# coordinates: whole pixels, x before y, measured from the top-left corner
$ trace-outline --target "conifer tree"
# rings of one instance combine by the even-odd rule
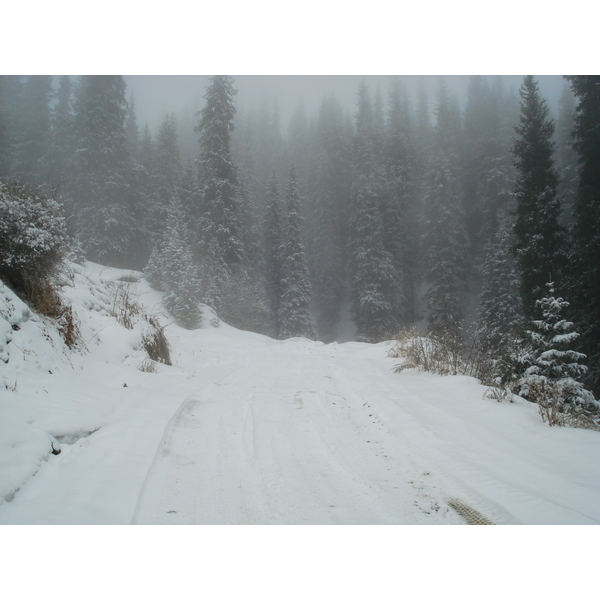
[[[499,350],[503,342],[520,333],[523,325],[523,313],[519,289],[520,281],[513,249],[514,245],[512,220],[507,208],[498,216],[498,225],[491,240],[485,247],[485,258],[482,271],[483,280],[479,311],[482,326],[485,337],[483,347],[495,350]]]
[[[85,76],[80,79],[75,100],[74,131],[74,158],[72,162],[67,193],[75,207],[77,215],[77,236],[88,258],[111,266],[124,267],[141,267],[144,263],[141,237],[138,232],[141,221],[139,198],[132,186],[132,163],[128,151],[124,126],[126,110],[125,83],[122,76]]]
[[[559,276],[564,259],[564,232],[559,223],[561,204],[557,189],[559,182],[553,159],[554,144],[552,140],[554,125],[545,102],[539,95],[538,85],[533,76],[526,76],[520,90],[521,100],[520,124],[515,128],[518,135],[513,147],[517,177],[514,195],[517,203],[515,229],[516,250],[521,281],[520,291],[525,315],[529,320],[535,317],[536,302],[544,293],[545,285],[550,277]]]
[[[219,265],[215,265],[217,269],[222,270],[240,263],[245,255],[240,233],[239,218],[239,187],[236,168],[233,162],[230,147],[230,137],[234,127],[233,121],[235,113],[233,98],[237,92],[233,87],[233,78],[226,76],[213,77],[205,95],[206,105],[199,113],[200,119],[195,131],[200,133],[201,152],[198,163],[200,192],[201,241],[203,245],[210,246]]]
[[[177,123],[173,113],[164,117],[160,126],[155,145],[151,141],[149,132],[145,131],[140,148],[140,157],[148,182],[148,196],[147,227],[154,244],[158,243],[165,227],[173,198],[178,195],[178,188],[182,174],[178,142]],[[191,214],[188,213],[187,218],[191,219]]]
[[[289,173],[288,184],[286,191],[287,211],[283,230],[282,251],[282,293],[279,308],[279,319],[280,337],[284,339],[292,337],[304,337],[315,340],[315,329],[309,308],[311,291],[309,282],[302,236],[303,219],[300,215],[300,200],[294,163],[292,163]]]
[[[325,342],[334,340],[344,294],[344,280],[346,271],[347,217],[347,200],[350,195],[351,157],[351,133],[347,132],[341,108],[335,99],[331,97],[323,100],[319,112],[314,154],[316,159],[312,167],[307,226],[307,259],[309,266],[318,337]]]
[[[162,252],[159,258],[159,267],[162,271],[161,278],[164,289],[168,290],[164,299],[165,306],[181,326],[190,329],[198,328],[201,321],[201,313],[199,305],[201,297],[201,289],[196,267],[193,262],[190,235],[181,206],[177,198],[173,197],[170,205],[169,216],[162,246]]]
[[[570,289],[574,306],[575,316],[581,336],[579,347],[588,357],[590,369],[585,381],[596,394],[600,396],[600,204],[600,90],[600,76],[567,76],[578,102],[575,117],[575,148],[579,157],[579,181],[574,208],[574,221],[571,234],[573,247]]]
[[[464,298],[466,290],[468,273],[467,264],[468,246],[460,172],[459,151],[460,119],[457,107],[449,97],[443,81],[438,91],[437,121],[435,131],[434,153],[431,162],[425,212],[426,221],[423,252],[427,282],[429,286],[426,296],[428,308],[428,327],[430,332],[446,338],[448,342],[460,346],[462,339],[462,324],[464,316]]]
[[[575,341],[579,335],[574,329],[573,323],[565,319],[563,313],[570,304],[562,298],[554,296],[554,283],[548,282],[545,296],[536,302],[540,318],[532,321],[532,328],[526,332],[532,347],[528,362],[530,363],[521,382],[521,394],[534,400],[541,401],[540,392],[545,393],[551,390],[558,394],[561,401],[571,404],[589,405],[595,407],[600,406],[591,393],[585,389],[580,380],[587,368],[579,362],[585,359],[586,355],[572,349]]]
[[[273,170],[267,189],[267,202],[263,227],[264,235],[267,294],[271,315],[274,336],[279,340],[280,334],[279,314],[283,287],[282,281],[283,275],[283,259],[282,250],[283,224],[281,212],[278,179]]]
[[[352,312],[359,340],[374,342],[396,335],[401,325],[397,309],[402,303],[402,282],[395,268],[392,256],[385,246],[385,231],[382,214],[382,206],[386,190],[385,171],[382,164],[376,161],[373,111],[366,84],[360,83],[358,95],[357,131],[355,146],[353,184],[353,204],[351,222],[351,270]]]
[[[384,146],[388,190],[382,206],[382,214],[385,231],[385,246],[392,256],[394,267],[402,284],[402,294],[396,297],[397,307],[395,311],[400,322],[405,325],[415,320],[417,312],[417,287],[419,279],[417,269],[417,220],[416,201],[418,182],[417,154],[408,98],[405,92],[401,90],[397,80],[394,80],[390,91],[388,128]]]

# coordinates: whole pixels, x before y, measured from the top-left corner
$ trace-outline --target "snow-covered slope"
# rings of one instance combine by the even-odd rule
[[[352,342],[326,345],[302,339],[279,341],[229,327],[205,307],[203,327],[192,332],[178,327],[161,311],[160,294],[149,287],[142,276],[88,263],[83,267],[72,265],[72,281],[62,290],[79,319],[85,350],[68,351],[51,324],[32,314],[4,285],[0,291],[0,493],[0,523],[305,523],[462,524],[478,515],[493,523],[600,523],[600,434],[592,431],[552,428],[542,423],[535,406],[519,399],[513,404],[500,404],[482,396],[486,389],[468,377],[444,377],[412,371],[391,372],[396,360],[388,357],[389,343],[371,345]],[[155,374],[138,369],[147,359],[143,346],[144,320],[138,318],[131,330],[116,321],[114,294],[123,288],[166,326],[174,366],[157,365]]]

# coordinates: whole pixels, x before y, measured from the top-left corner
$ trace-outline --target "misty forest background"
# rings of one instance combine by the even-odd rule
[[[194,119],[183,123],[171,112],[159,123],[138,123],[135,103],[122,76],[1,76],[0,81],[0,174],[3,190],[29,190],[57,201],[65,219],[71,259],[145,271],[152,285],[165,292],[165,306],[181,325],[192,329],[201,323],[200,303],[207,303],[230,325],[280,338],[303,336],[328,342],[346,337],[349,315],[356,340],[373,342],[390,339],[415,326],[464,351],[477,347],[508,369],[542,373],[543,365],[524,350],[524,338],[537,344],[539,358],[548,326],[561,333],[565,347],[559,374],[576,377],[597,394],[600,390],[600,257],[598,217],[600,194],[600,77],[566,77],[556,113],[552,115],[534,77],[525,77],[519,92],[500,77],[471,76],[463,107],[441,77],[435,95],[409,94],[401,78],[393,78],[384,95],[363,81],[356,91],[355,110],[345,110],[333,94],[323,98],[317,111],[309,112],[300,105],[284,128],[276,101],[264,101],[260,107],[237,110],[235,80],[221,75],[210,79],[202,107]],[[192,136],[197,150],[189,151]]]

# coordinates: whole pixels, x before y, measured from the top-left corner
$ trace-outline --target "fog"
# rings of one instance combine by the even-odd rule
[[[333,94],[345,110],[354,113],[358,86],[363,79],[372,91],[379,89],[384,100],[394,75],[300,75],[233,75],[237,91],[236,104],[238,112],[260,106],[261,102],[277,103],[284,131],[293,112],[301,104],[309,114],[317,110],[322,98]],[[167,112],[174,112],[177,117],[196,112],[203,106],[203,97],[211,76],[188,76],[174,75],[158,76],[125,76],[129,94],[134,94],[138,123],[143,127],[146,121],[154,132]],[[435,91],[441,76],[425,75],[398,76],[414,102],[421,86],[427,91],[433,108]],[[565,84],[561,76],[545,75],[536,77],[539,83],[540,91],[553,111],[556,107],[558,98]],[[461,105],[465,103],[470,75],[444,75],[443,77],[450,92],[455,95]],[[506,89],[513,90],[516,96],[523,79],[521,75],[500,76]]]

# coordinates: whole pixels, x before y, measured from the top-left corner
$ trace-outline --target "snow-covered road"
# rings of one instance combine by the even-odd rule
[[[211,380],[192,394],[169,422],[142,491],[133,522],[139,523],[288,524],[446,524],[466,522],[449,505],[450,499],[465,503],[495,523],[600,523],[600,470],[583,456],[573,462],[573,443],[576,438],[582,452],[593,454],[599,446],[596,432],[551,429],[541,423],[532,404],[501,404],[481,398],[484,388],[468,377],[442,377],[414,372],[392,373],[393,360],[386,356],[389,344],[370,345],[354,343],[325,345],[300,339],[278,342],[238,331],[231,342],[221,346],[233,333],[203,332],[215,339],[206,347],[216,354],[195,380]]]
[[[63,355],[37,320],[21,318],[18,331],[7,322],[12,357],[3,370],[4,386],[0,391],[0,523],[126,524],[465,524],[465,520],[453,506],[466,505],[494,524],[600,524],[600,433],[593,431],[549,427],[542,422],[536,407],[517,397],[512,405],[484,398],[485,388],[472,378],[457,376],[444,377],[412,370],[393,373],[396,360],[387,356],[392,344],[325,344],[302,339],[279,341],[218,323],[207,307],[203,328],[191,332],[171,324],[168,333],[174,366],[159,365],[155,374],[138,370],[145,357],[138,330],[123,329],[108,313],[107,286],[122,274],[90,263],[71,289],[72,301],[79,314],[88,352]],[[139,300],[151,311],[160,304],[160,296],[141,281],[138,285]]]
[[[335,344],[326,346],[303,340],[291,340],[280,343],[266,341],[231,359],[231,370],[200,389],[182,405],[167,427],[157,454],[146,479],[134,520],[138,523],[276,524],[395,523],[458,523],[462,520],[438,500],[444,491],[436,489],[435,478],[409,455],[401,437],[393,435],[378,416],[376,405],[377,391],[366,395],[352,391],[345,353]]]

